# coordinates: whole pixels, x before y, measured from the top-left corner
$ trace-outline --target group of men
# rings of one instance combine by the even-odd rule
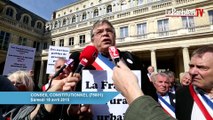
[[[179,89],[176,93],[176,102],[174,114],[178,120],[212,120],[213,118],[213,63],[212,58],[213,60],[213,45],[208,45],[210,46],[206,46],[196,49],[192,54],[191,60],[189,64],[189,73],[193,82],[189,86]],[[114,67],[114,74],[113,78],[117,87],[123,94],[127,99],[131,99],[130,103],[129,101],[130,106],[126,113],[126,120],[132,120],[134,117],[134,120],[138,120],[142,118],[147,119],[163,120],[174,119],[170,113],[169,117],[162,109],[159,109],[160,105],[156,103],[153,99],[144,95],[142,91],[138,89],[139,87],[137,84],[137,79],[126,66],[119,62],[119,67]],[[169,82],[166,74],[162,73],[158,73],[160,74],[154,75],[155,79],[158,79],[161,84],[165,84],[163,88],[156,92],[162,96],[165,96],[165,91],[168,91]],[[126,83],[129,82],[127,79],[132,78],[131,84]],[[133,91],[136,93],[127,92],[129,91]],[[158,83],[153,83],[156,84]]]
[[[164,99],[160,99],[160,95],[164,96],[170,94],[166,92],[169,88],[168,76],[162,73],[156,74],[153,78],[154,82],[151,82],[149,78],[145,75],[142,76],[142,89],[138,86],[137,78],[130,70],[140,69],[141,63],[137,61],[137,57],[133,55],[128,52],[120,52],[120,61],[117,66],[113,66],[113,78],[115,87],[125,96],[129,105],[130,105],[125,115],[125,119],[129,120],[150,119],[158,120],[169,119],[175,119],[173,118],[175,115],[177,119],[182,120],[191,120],[196,118],[209,120],[213,119],[213,110],[212,105],[213,99],[213,49],[212,45],[207,47],[201,48],[194,52],[191,59],[190,64],[189,63],[190,68],[189,72],[192,77],[192,85],[183,89],[180,92],[176,92],[176,103],[175,112],[174,116],[172,117],[167,114],[165,113],[158,103],[153,100],[157,94],[158,95],[158,101],[165,102]],[[11,118],[22,119],[28,120],[29,119],[51,119],[53,120],[64,119],[64,120],[73,118],[78,119],[92,119],[91,110],[89,106],[62,105],[59,109],[57,105],[51,105],[37,105],[29,108],[27,113],[23,112],[28,106],[16,108],[15,112]],[[91,30],[91,41],[94,46],[98,49],[99,53],[97,59],[100,59],[104,61],[112,62],[108,50],[109,46],[116,46],[116,37],[115,30],[112,24],[107,20],[98,20],[93,26]],[[58,81],[53,84],[48,91],[74,91],[81,78],[79,73],[75,74],[71,73],[65,76]],[[94,61],[98,64],[93,65],[94,69],[98,69],[96,65],[99,64],[98,61]],[[169,103],[173,104],[174,100],[167,99]],[[157,93],[153,87],[160,88]],[[61,111],[60,115],[56,115],[57,111]],[[100,65],[98,67],[103,69],[106,69]],[[157,87],[162,84],[164,88]],[[66,113],[66,117],[62,116]]]

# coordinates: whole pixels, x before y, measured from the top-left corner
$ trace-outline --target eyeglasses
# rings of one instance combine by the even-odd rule
[[[93,33],[93,37],[95,35],[102,35],[104,32],[105,31],[108,33],[114,33],[114,30],[109,28],[107,29],[101,29],[95,30],[97,31]]]

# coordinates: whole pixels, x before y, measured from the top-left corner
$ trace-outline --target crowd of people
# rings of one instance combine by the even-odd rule
[[[197,119],[202,120],[213,120],[213,46],[210,45],[199,48],[192,53],[191,60],[189,64],[189,70],[181,75],[180,82],[178,85],[177,83],[174,72],[170,71],[160,72],[154,71],[154,66],[149,66],[147,69],[147,75],[141,75],[142,80],[141,85],[139,85],[137,76],[130,70],[140,70],[144,72],[146,68],[141,68],[141,64],[137,57],[128,52],[119,51],[120,60],[116,65],[112,67],[113,73],[112,77],[115,87],[126,99],[129,106],[124,116],[125,120],[171,120],[175,119],[182,120],[193,120]],[[67,120],[71,119],[82,120],[89,120],[93,119],[90,105],[64,105],[42,104],[40,105],[0,105],[0,119],[23,120]],[[107,62],[112,63],[112,60],[109,54],[108,48],[111,46],[116,46],[116,36],[114,26],[107,20],[103,19],[95,22],[91,30],[91,42],[97,49],[99,53],[97,58]],[[65,71],[51,81],[51,84],[48,83],[42,87],[44,92],[55,91],[80,91],[79,87],[81,80],[81,74],[75,72],[71,69],[66,69],[66,73]],[[21,71],[17,71],[7,77],[0,76],[1,82],[0,87],[0,91],[33,91],[34,85],[32,78],[32,73]],[[60,57],[56,62],[54,67],[56,72],[65,64],[66,60]],[[97,62],[94,66],[94,64],[86,68],[95,70],[99,69],[106,70],[108,69]]]

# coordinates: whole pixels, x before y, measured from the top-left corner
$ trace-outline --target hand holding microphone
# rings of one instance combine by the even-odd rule
[[[49,87],[45,90],[48,90],[51,86],[53,79],[58,76],[62,74],[63,74],[64,71],[66,71],[66,68],[71,67],[72,67],[70,72],[72,71],[76,71],[73,73],[79,73],[87,66],[92,64],[95,60],[98,54],[98,50],[93,46],[89,46],[85,47],[81,53],[81,54],[76,52],[71,54],[70,59],[71,57],[71,60],[63,66],[60,70],[56,72],[52,78],[49,83]],[[79,62],[78,67],[77,64],[78,62]],[[79,54],[80,54],[80,58],[79,55]],[[77,65],[77,68],[76,67]]]
[[[80,62],[77,68],[74,73],[80,73],[86,66],[90,65],[94,62],[98,55],[98,50],[93,46],[89,46],[85,47],[81,53],[79,58]]]
[[[98,55],[98,50],[93,46],[88,46],[84,48],[81,53],[79,57],[79,61],[80,61],[75,71],[72,75],[73,78],[75,75],[79,75],[80,77],[80,74],[79,74],[85,67],[90,65],[94,62]],[[74,86],[72,90],[75,90],[75,88]]]
[[[57,71],[56,72],[47,84],[48,87],[46,89],[44,86],[45,91],[47,91],[51,86],[54,78],[55,79],[60,80],[68,76],[70,72],[72,72],[75,68],[76,64],[80,63],[79,62],[79,58],[80,54],[79,52],[75,52],[73,53],[69,56],[69,60],[67,60],[67,62]]]

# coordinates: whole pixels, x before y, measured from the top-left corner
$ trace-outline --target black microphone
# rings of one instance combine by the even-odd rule
[[[94,62],[98,55],[98,50],[93,46],[88,46],[86,47],[85,47],[81,53],[79,58],[80,62],[78,65],[78,66],[74,73],[80,73],[82,70],[83,69],[87,66],[92,64]]]
[[[60,75],[60,73],[63,73],[64,69],[68,67],[69,66],[71,66],[72,70],[76,68],[76,64],[80,63],[79,62],[79,57],[80,53],[79,52],[75,52],[73,53],[69,56],[69,60],[67,60],[67,62],[55,73],[51,79],[50,78],[48,89],[47,87],[46,91],[51,87],[52,81],[53,79]]]
[[[57,78],[55,77],[59,76],[60,72],[61,74],[65,68],[72,64],[74,60],[72,59],[68,59],[70,60],[67,60],[65,64],[53,75],[52,79]]]
[[[120,60],[119,52],[118,51],[116,47],[114,46],[110,46],[108,49],[110,56],[116,66],[117,64]]]

